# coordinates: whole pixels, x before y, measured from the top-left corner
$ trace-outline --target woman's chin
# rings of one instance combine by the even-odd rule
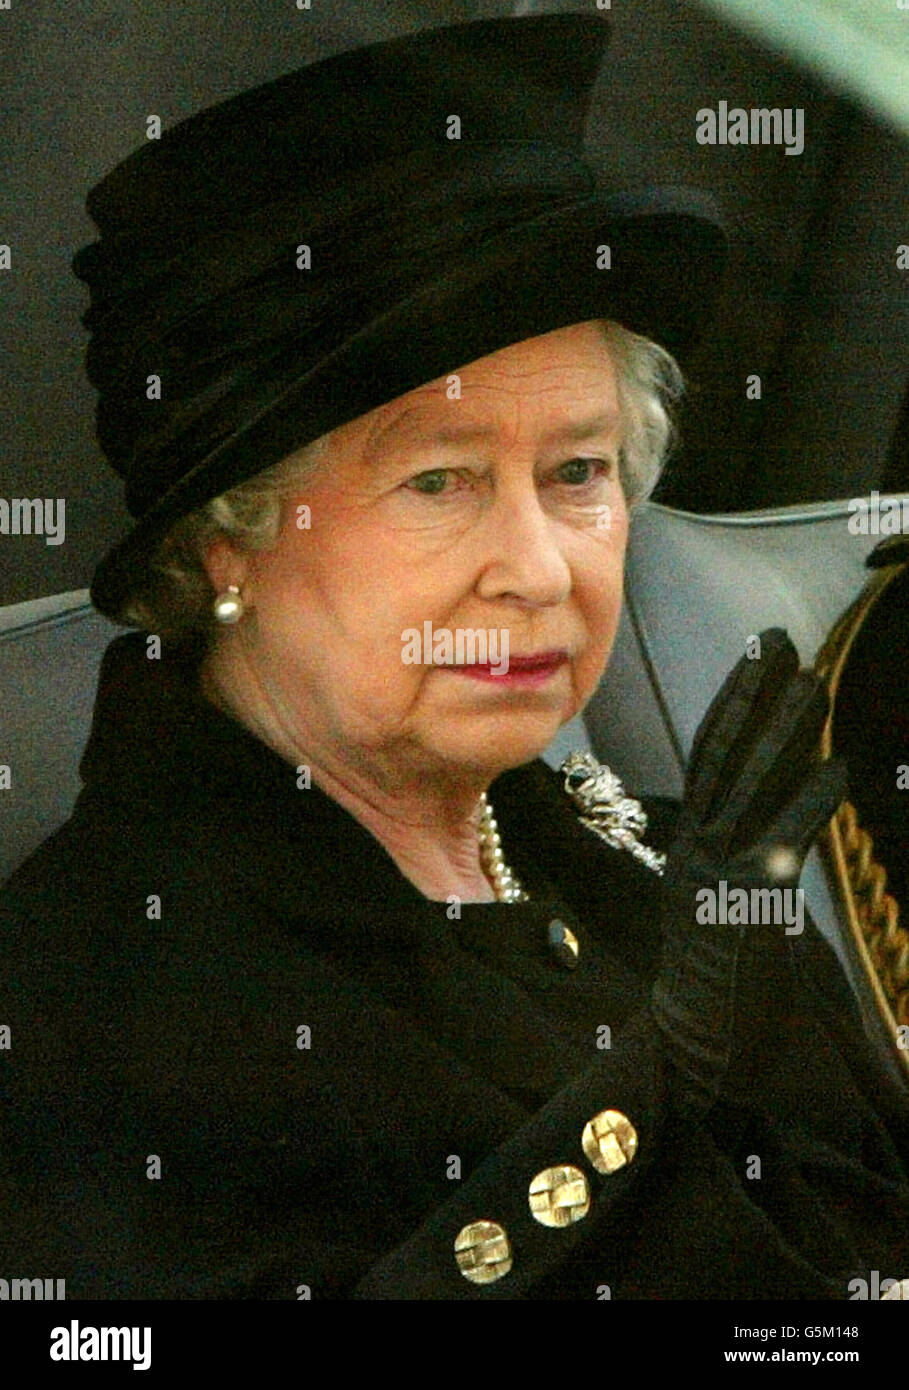
[[[540,756],[555,738],[565,720],[551,711],[544,716],[542,712],[532,718],[525,716],[504,719],[472,721],[473,728],[452,730],[450,738],[440,739],[436,729],[434,741],[435,751],[448,762],[486,772],[492,777],[509,769],[524,765]]]

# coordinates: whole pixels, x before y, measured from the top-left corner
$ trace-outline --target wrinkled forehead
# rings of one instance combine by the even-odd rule
[[[428,440],[445,445],[494,437],[496,433],[524,427],[546,436],[582,439],[597,434],[609,434],[621,423],[617,383],[610,359],[605,354],[596,362],[566,366],[564,362],[502,363],[490,358],[416,389],[376,412],[371,435],[374,446],[401,447]]]
[[[490,389],[472,399],[463,399],[455,412],[444,397],[434,402],[408,406],[374,432],[372,442],[375,448],[402,449],[424,443],[453,446],[488,441],[520,429],[532,432],[545,442],[580,441],[600,436],[608,439],[621,424],[618,403],[612,398],[605,398],[601,383],[592,383],[589,392],[577,391],[568,401],[561,392],[549,402],[543,393],[532,397],[512,392],[499,393]]]
[[[618,370],[601,320],[577,324],[513,344],[418,386],[333,432],[337,444],[349,442],[357,449],[364,446],[370,456],[434,442],[442,446],[519,433],[543,440],[562,436],[579,439],[602,433],[613,437],[621,426]]]

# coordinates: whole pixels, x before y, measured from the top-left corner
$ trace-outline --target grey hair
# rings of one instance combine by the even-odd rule
[[[120,610],[119,621],[178,641],[200,632],[210,637],[216,627],[212,606],[215,592],[202,561],[208,546],[221,535],[245,552],[256,552],[275,545],[287,501],[327,458],[331,436],[324,435],[180,519],[171,529],[146,567],[144,578]],[[672,356],[664,348],[610,320],[601,320],[602,333],[615,361],[619,404],[624,427],[619,454],[620,477],[626,502],[633,509],[652,494],[677,438],[674,409],[685,388],[683,374]]]
[[[217,626],[211,609],[216,594],[203,562],[208,546],[219,537],[226,537],[246,553],[273,547],[280,529],[286,499],[293,495],[323,460],[330,436],[326,434],[211,500],[175,523],[149,562],[142,582],[120,609],[118,621],[179,641],[200,632],[210,636]]]
[[[648,499],[659,481],[667,460],[679,439],[674,409],[685,390],[685,379],[674,358],[661,346],[613,321],[603,320],[602,325],[605,339],[615,362],[619,404],[624,427],[619,454],[620,473],[626,504],[635,507]]]

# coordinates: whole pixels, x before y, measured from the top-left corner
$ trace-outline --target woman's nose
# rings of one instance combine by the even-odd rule
[[[572,583],[571,569],[559,540],[555,525],[542,506],[535,485],[511,489],[497,496],[484,517],[482,548],[483,568],[477,588],[482,597],[493,599],[509,595],[535,605],[550,605],[564,602],[570,594]]]

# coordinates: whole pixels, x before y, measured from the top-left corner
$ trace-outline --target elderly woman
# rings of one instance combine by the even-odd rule
[[[91,591],[100,610],[138,628],[107,649],[75,814],[13,877],[2,896],[2,1015],[13,1041],[3,1065],[4,1267],[64,1275],[68,1298],[850,1298],[863,1281],[909,1274],[906,1121],[870,1094],[866,1045],[833,957],[809,923],[800,934],[735,913],[705,924],[702,893],[795,885],[807,849],[846,791],[841,766],[816,756],[828,698],[776,629],[732,673],[700,727],[681,805],[629,799],[609,771],[580,756],[557,775],[538,756],[595,692],[618,629],[629,511],[654,488],[669,442],[679,365],[721,258],[718,228],[693,194],[603,195],[577,160],[585,94],[601,56],[600,20],[561,15],[425,33],[319,64],[187,122],[116,170],[89,202],[103,237],[76,261],[91,288],[89,372],[100,391],[99,437],[125,480],[138,527],[101,565]],[[446,137],[455,112],[465,143]]]

